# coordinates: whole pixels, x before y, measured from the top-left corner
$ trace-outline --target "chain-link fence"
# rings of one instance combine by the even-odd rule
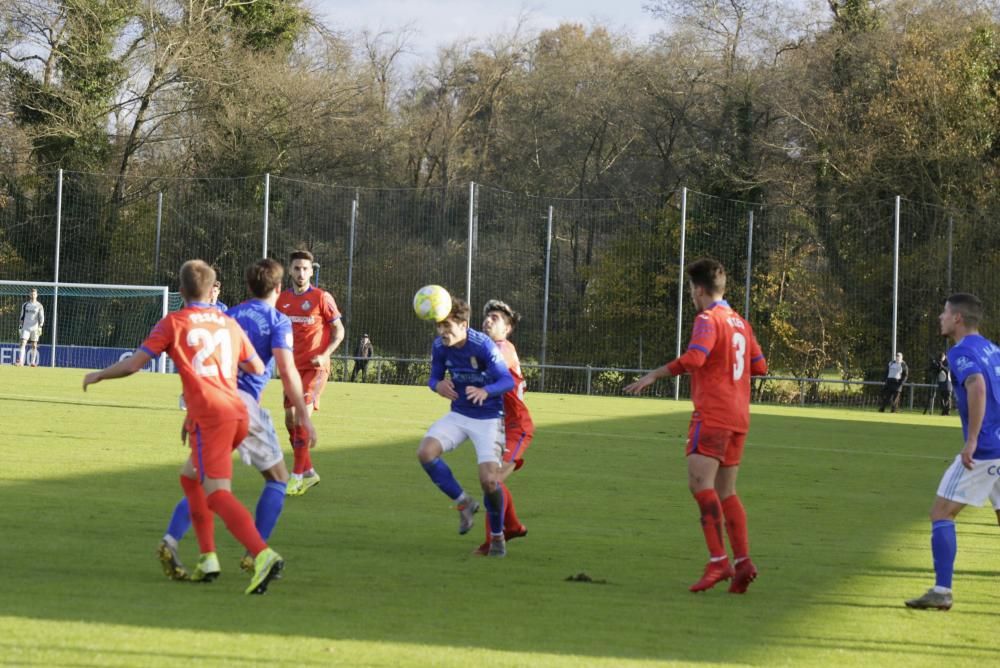
[[[729,271],[728,300],[749,316],[775,374],[811,380],[802,397],[775,391],[774,400],[828,404],[824,381],[881,381],[890,358],[898,349],[909,359],[914,381],[924,381],[925,366],[945,348],[935,323],[941,302],[952,290],[975,292],[994,314],[1000,230],[981,212],[945,208],[894,198],[808,207],[770,206],[722,199],[686,190],[667,198],[578,200],[532,197],[475,184],[452,188],[363,189],[268,176],[227,179],[128,178],[69,172],[28,177],[0,174],[0,279],[175,286],[181,262],[197,256],[216,266],[224,283],[222,299],[232,304],[245,298],[242,275],[247,264],[264,255],[283,260],[292,249],[307,248],[317,257],[318,283],[336,295],[349,334],[339,354],[349,357],[362,333],[369,333],[381,362],[368,377],[406,383],[427,355],[434,330],[411,315],[410,299],[419,286],[435,282],[470,300],[475,313],[488,298],[503,298],[525,316],[514,338],[529,374],[530,389],[616,394],[627,378],[670,359],[687,339],[692,314],[682,277],[683,263],[706,254],[722,261]]]

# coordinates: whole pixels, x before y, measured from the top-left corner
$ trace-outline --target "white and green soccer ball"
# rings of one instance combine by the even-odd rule
[[[451,311],[452,303],[450,294],[443,287],[436,285],[427,285],[418,290],[413,299],[413,307],[418,318],[428,321],[437,322],[445,320]]]

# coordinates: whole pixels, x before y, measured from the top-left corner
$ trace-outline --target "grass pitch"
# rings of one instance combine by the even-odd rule
[[[323,483],[303,497],[289,499],[271,543],[287,560],[286,575],[263,597],[247,597],[237,562],[242,550],[217,522],[222,578],[207,586],[165,580],[153,553],[181,491],[176,474],[186,452],[179,443],[178,379],[146,373],[79,391],[83,371],[3,367],[0,554],[6,571],[0,591],[0,664],[70,666],[278,665],[301,666],[642,666],[672,664],[727,665],[981,665],[995,660],[1000,530],[990,509],[968,509],[960,519],[954,608],[948,613],[909,611],[901,602],[924,591],[933,581],[926,514],[943,470],[962,445],[957,418],[756,406],[739,488],[749,514],[752,554],[762,573],[746,596],[728,595],[724,585],[698,596],[687,592],[706,560],[695,504],[686,489],[683,446],[690,405],[663,400],[530,395],[538,431],[524,467],[509,483],[529,536],[511,543],[504,561],[470,556],[482,538],[483,514],[470,536],[457,535],[457,515],[416,463],[415,448],[426,427],[447,410],[447,403],[424,388],[333,383],[316,418],[321,441],[313,457]],[[260,491],[260,476],[237,462],[234,491],[251,510]],[[477,488],[473,450],[467,445],[447,457],[458,478],[469,489]],[[264,400],[280,423],[280,387],[272,383]],[[198,546],[189,535],[180,554],[193,567]],[[606,584],[567,582],[566,577],[582,572]]]

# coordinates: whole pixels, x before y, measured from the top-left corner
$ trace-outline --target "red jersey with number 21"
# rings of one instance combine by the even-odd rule
[[[706,425],[739,433],[747,433],[749,426],[750,376],[767,374],[766,362],[750,325],[724,301],[720,299],[695,317],[690,341],[686,352],[667,366],[675,376],[685,372],[691,373],[691,391],[694,408],[693,420],[700,421]]]
[[[164,351],[170,355],[181,377],[184,399],[190,419],[205,424],[212,424],[231,420],[248,419],[246,408],[236,391],[237,365],[256,356],[254,348],[237,322],[214,307],[204,304],[192,304],[180,310],[169,314],[158,322],[140,348],[155,358]]]

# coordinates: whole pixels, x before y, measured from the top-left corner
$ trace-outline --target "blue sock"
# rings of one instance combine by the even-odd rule
[[[503,534],[504,496],[499,484],[496,489],[492,492],[484,494],[484,502],[486,507],[489,525],[492,534]]]
[[[936,586],[951,589],[952,583],[954,564],[957,552],[957,538],[954,520],[939,520],[932,523],[931,543],[936,579]]]
[[[444,493],[453,500],[457,500],[462,494],[463,490],[461,486],[454,477],[452,471],[442,459],[439,457],[428,463],[421,463],[424,469],[432,480],[439,488]]]
[[[255,525],[262,538],[267,542],[282,512],[286,493],[287,483],[275,481],[267,481],[260,495],[255,512]]]
[[[170,536],[179,543],[190,527],[191,521],[188,501],[185,496],[178,503],[175,508],[166,532]]]

